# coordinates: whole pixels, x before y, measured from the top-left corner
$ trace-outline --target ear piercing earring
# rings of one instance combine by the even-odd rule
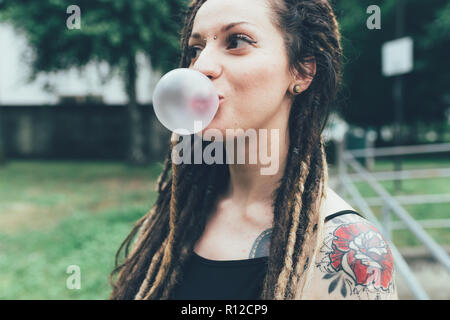
[[[297,85],[294,86],[293,90],[295,94],[299,94],[303,91],[301,91],[301,86],[297,84]]]

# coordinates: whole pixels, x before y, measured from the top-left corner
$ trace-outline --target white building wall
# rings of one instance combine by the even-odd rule
[[[23,61],[22,56],[30,53],[30,49],[25,38],[17,33],[10,25],[0,24],[0,104],[9,105],[19,105],[54,104],[58,103],[58,97],[62,95],[85,95],[90,94],[103,96],[103,101],[108,104],[123,104],[127,101],[122,81],[116,74],[105,84],[101,83],[100,74],[106,74],[109,66],[105,63],[98,65],[90,64],[82,71],[74,69],[54,74],[42,74],[34,81],[28,84],[27,79],[30,73],[30,67]],[[137,56],[138,69],[137,92],[138,103],[150,103],[154,87],[161,77],[160,73],[152,71],[149,61],[144,55]],[[49,92],[43,89],[47,82],[55,91]]]

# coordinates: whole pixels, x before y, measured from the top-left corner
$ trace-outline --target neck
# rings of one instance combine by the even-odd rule
[[[249,163],[250,158],[249,155],[251,152],[255,153],[249,146],[249,141],[245,142],[245,163],[241,164],[237,162],[237,157],[239,150],[239,144],[234,142],[234,160],[228,165],[230,177],[230,182],[224,198],[231,200],[235,204],[242,208],[246,208],[251,205],[257,203],[269,205],[273,204],[273,199],[272,195],[284,173],[289,145],[289,138],[286,128],[284,130],[276,130],[277,134],[271,134],[271,130],[267,130],[267,138],[258,136],[258,154],[256,163]]]

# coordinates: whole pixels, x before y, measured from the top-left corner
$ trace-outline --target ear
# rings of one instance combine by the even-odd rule
[[[302,63],[303,68],[307,71],[307,75],[302,75],[295,71],[295,78],[294,83],[301,83],[302,85],[302,89],[305,90],[308,88],[314,78],[314,77],[316,73],[316,62],[314,56],[310,56],[305,59],[306,61]]]

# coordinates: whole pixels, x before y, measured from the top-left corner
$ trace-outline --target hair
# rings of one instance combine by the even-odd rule
[[[320,243],[323,224],[319,211],[322,198],[326,197],[327,165],[322,132],[328,119],[331,105],[341,84],[341,61],[342,53],[338,24],[330,3],[325,0],[267,0],[270,6],[272,23],[282,32],[291,72],[297,71],[301,76],[312,76],[305,64],[314,60],[316,64],[316,72],[308,89],[293,98],[288,123],[290,143],[283,175],[272,194],[274,211],[270,250],[261,299],[294,299],[301,298],[313,271],[312,265]],[[218,164],[174,164],[171,158],[175,144],[172,139],[164,162],[164,167],[158,179],[156,190],[158,194],[156,202],[147,214],[138,220],[131,232],[120,246],[115,258],[115,267],[109,276],[112,287],[111,299],[171,299],[174,289],[183,277],[183,267],[192,254],[194,246],[204,231],[207,219],[213,210],[219,195],[224,191],[229,179],[228,165]],[[207,0],[193,0],[186,10],[184,25],[181,34],[181,44],[182,52],[179,67],[186,68],[191,64],[187,48],[196,13]],[[119,258],[124,249],[124,260],[119,264]],[[134,249],[129,253],[131,243]],[[190,148],[196,148],[193,142]],[[118,273],[117,280],[112,280]]]

